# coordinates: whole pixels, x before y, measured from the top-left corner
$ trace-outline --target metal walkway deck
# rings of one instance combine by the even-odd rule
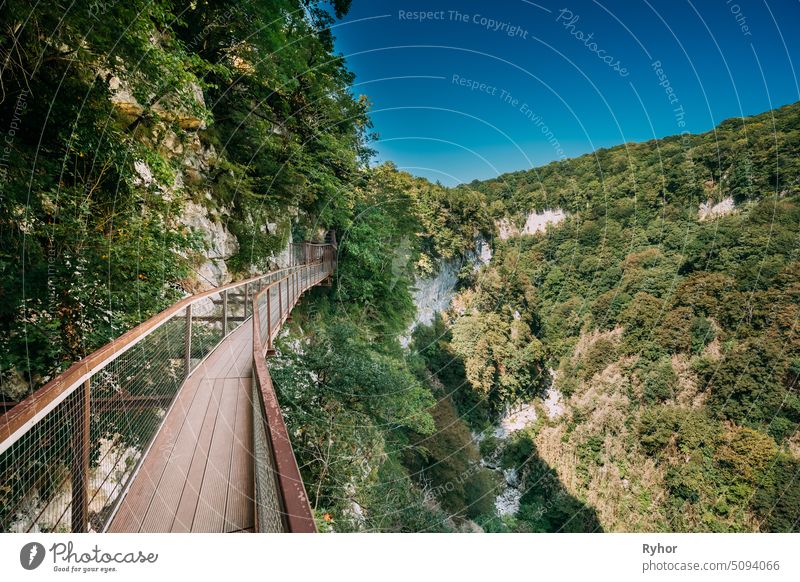
[[[251,395],[252,353],[252,326],[248,321],[227,337],[192,374],[184,384],[167,416],[108,529],[112,532],[237,532],[252,531],[254,526],[253,423]]]

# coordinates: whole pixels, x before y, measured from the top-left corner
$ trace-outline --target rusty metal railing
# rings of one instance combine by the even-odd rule
[[[202,361],[228,334],[253,316],[259,298],[269,288],[291,293],[288,280],[298,285],[295,291],[321,276],[321,270],[332,266],[330,245],[297,242],[290,251],[291,267],[186,297],[76,363],[0,416],[0,532],[79,532],[104,530],[182,385]],[[285,448],[270,425],[268,441],[279,469],[285,465]],[[255,412],[272,423],[274,414],[264,415],[263,394],[271,391],[259,373],[261,398]],[[280,501],[288,515],[295,511],[293,501]],[[279,492],[289,491],[282,476],[278,474]],[[290,532],[294,522],[287,517]],[[258,315],[252,321],[264,321]]]
[[[254,411],[254,438],[256,531],[306,533],[316,531],[313,515],[266,363],[265,357],[274,353],[273,342],[281,327],[304,292],[330,278],[335,268],[335,247],[331,245],[309,245],[305,248],[306,264],[268,285],[253,298],[253,356],[252,379]]]

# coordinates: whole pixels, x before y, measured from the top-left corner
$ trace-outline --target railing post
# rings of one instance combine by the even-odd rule
[[[283,318],[283,304],[281,292],[281,285],[282,281],[280,279],[277,284],[278,288],[279,312],[279,322],[281,322]]]
[[[227,333],[228,321],[228,294],[227,290],[222,292],[222,311],[223,309],[222,318],[222,338],[226,337]]]
[[[248,307],[249,283],[247,283],[246,285],[245,283],[244,294],[244,318],[247,319]]]
[[[272,321],[271,298],[271,288],[269,288],[266,295],[267,301],[267,336],[266,340],[267,348],[267,353],[271,352],[272,348]]]
[[[184,342],[185,354],[185,378],[188,378],[191,371],[191,338],[192,316],[192,307],[190,303],[186,308],[185,315],[185,338]]]
[[[71,508],[71,532],[76,533],[86,533],[88,529],[88,501],[90,416],[89,412],[90,400],[90,381],[86,379],[81,388],[77,389],[71,397],[72,401],[73,427],[71,438],[71,443],[73,456],[71,468],[72,499]]]

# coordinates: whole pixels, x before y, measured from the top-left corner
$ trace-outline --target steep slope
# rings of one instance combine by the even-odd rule
[[[621,146],[470,186],[492,199],[496,218],[521,222],[529,212],[564,208],[567,218],[543,232],[495,239],[495,256],[458,300],[461,310],[451,314],[448,351],[463,360],[471,398],[486,404],[494,419],[506,406],[535,397],[550,380],[543,361],[556,370],[554,386],[565,398],[565,414],[551,419],[542,407],[535,423],[502,447],[529,441],[531,454],[518,459],[520,472],[535,461],[551,465],[567,492],[595,509],[603,530],[734,531],[785,531],[799,528],[800,498],[798,447],[800,344],[797,328],[800,282],[797,233],[800,229],[800,104],[741,120],[728,120],[710,133]],[[520,511],[504,525],[512,529],[547,528],[533,509],[541,506],[541,481],[527,478]]]

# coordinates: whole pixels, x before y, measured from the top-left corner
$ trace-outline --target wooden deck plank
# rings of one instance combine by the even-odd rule
[[[201,486],[197,507],[191,532],[222,532],[225,520],[225,507],[228,485],[227,481],[231,462],[231,449],[234,441],[233,434],[239,383],[237,378],[225,378],[222,395]]]
[[[167,464],[155,489],[140,530],[146,532],[168,532],[171,528],[174,516],[177,510],[181,495],[198,441],[206,412],[210,405],[214,380],[192,376],[187,382],[187,388],[193,388],[196,392],[192,405],[183,422],[177,427],[176,417],[171,415],[169,423],[165,424],[164,430],[174,442]]]
[[[226,371],[225,377],[229,378],[249,376],[252,365],[252,325],[250,325],[246,331],[237,340],[236,344],[231,347],[231,360],[230,365]]]
[[[252,416],[251,378],[239,378],[238,400],[230,467],[224,528],[226,532],[234,532],[254,527],[253,473]]]
[[[231,368],[228,372],[227,377],[245,378],[250,379],[252,372],[252,331],[246,344],[243,348],[240,355],[235,361]]]
[[[185,481],[174,519],[171,525],[170,532],[190,532],[199,496],[202,477],[205,471],[210,443],[217,417],[218,405],[221,399],[225,379],[213,379],[213,390],[194,452],[190,468]]]
[[[252,320],[248,320],[244,325],[239,328],[220,346],[222,353],[219,357],[215,367],[210,372],[216,377],[222,378],[231,377],[231,370],[240,366],[240,361],[250,362],[252,358]]]
[[[170,433],[163,428],[168,424],[166,418],[154,440],[152,445],[145,458],[128,491],[123,498],[119,509],[108,529],[111,532],[134,532],[139,531],[148,506],[166,465],[174,443]],[[185,384],[176,397],[176,401],[167,414],[168,418],[182,419],[186,417],[196,393],[194,390],[185,390]]]
[[[218,457],[223,460],[227,452],[223,473],[226,479],[230,469],[233,426],[235,426],[238,380],[226,384],[224,379],[232,370],[236,377],[245,373],[249,379],[252,354],[252,325],[246,322],[228,336],[193,373],[181,389],[173,406],[155,438],[152,448],[145,459],[109,528],[112,532],[168,531],[175,525],[182,530],[187,522],[191,526],[197,507],[187,508],[193,495],[189,493],[181,508],[184,490],[200,492],[203,481],[189,482],[189,474],[196,456],[199,464],[202,456],[208,457],[216,421],[220,413],[227,416],[220,425],[226,425],[228,449],[224,451],[218,437]],[[211,403],[216,378],[222,379],[216,403]],[[225,386],[230,386],[227,407],[219,406]],[[217,508],[221,528],[225,523],[225,496],[221,508]],[[204,431],[209,428],[208,411],[213,405],[213,422],[210,426],[211,430],[207,435]],[[203,472],[196,469],[190,474],[192,478],[205,475],[207,469],[203,464]],[[181,511],[180,525],[176,522],[179,506]],[[188,420],[190,424],[184,432],[183,426]],[[251,446],[247,454],[250,459],[253,451]],[[239,439],[240,444],[250,441]]]

